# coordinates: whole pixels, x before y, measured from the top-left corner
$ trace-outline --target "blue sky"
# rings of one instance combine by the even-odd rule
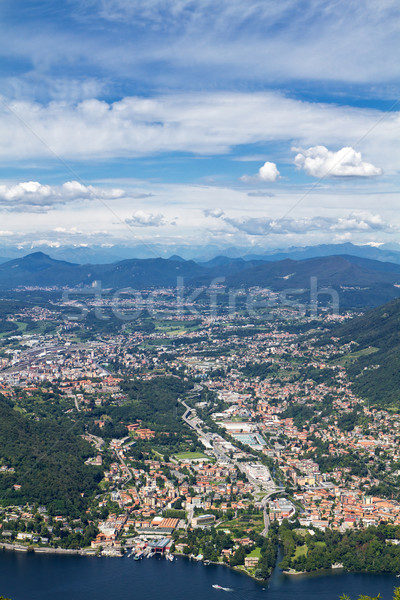
[[[161,243],[235,245],[266,248],[336,241],[367,243],[398,242],[400,223],[398,215],[400,140],[399,68],[400,8],[395,0],[305,0],[58,0],[4,0],[0,5],[0,244],[28,247],[70,244]]]

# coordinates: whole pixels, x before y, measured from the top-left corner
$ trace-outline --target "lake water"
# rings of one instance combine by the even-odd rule
[[[393,590],[400,582],[395,576],[384,575],[352,574],[340,572],[324,572],[317,575],[284,576],[277,569],[268,583],[262,584],[222,566],[205,566],[180,557],[172,563],[162,558],[155,558],[138,561],[127,558],[98,558],[73,556],[29,555],[10,552],[0,552],[0,595],[16,600],[201,600],[241,600],[337,600],[344,591],[354,599],[361,593],[376,595],[380,592],[384,600],[392,600]],[[212,588],[215,583],[233,590],[229,592],[220,591]]]

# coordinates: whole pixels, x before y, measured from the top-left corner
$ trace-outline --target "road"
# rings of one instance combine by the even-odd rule
[[[215,453],[216,451],[213,446],[211,437],[204,433],[198,423],[199,420],[196,417],[191,419],[190,420],[189,416],[192,412],[196,412],[191,408],[182,400],[178,399],[181,404],[183,405],[186,410],[182,418],[187,425],[194,430],[195,430],[199,437],[204,441],[205,445]],[[224,458],[219,460],[229,461],[229,457],[222,455]]]
[[[89,438],[91,442],[93,442],[95,446],[98,451],[101,451],[102,447],[105,445],[105,441],[100,437],[87,433],[85,433],[86,438]]]
[[[189,505],[188,512],[186,528],[187,529],[191,526],[192,518],[193,520],[194,510],[194,505]]]
[[[82,412],[81,411],[78,401],[78,400],[76,396],[74,396],[74,398],[75,406],[78,412]]]
[[[114,453],[122,466],[123,465],[124,467],[127,471],[129,475],[127,479],[124,482],[124,486],[133,478],[133,474],[132,470],[128,467],[125,461],[118,450],[116,449],[114,452]]]
[[[267,504],[272,495],[276,493],[283,492],[280,488],[279,490],[277,490],[271,491],[264,496],[261,503],[263,507],[264,525],[264,529],[261,533],[265,538],[268,534],[269,529],[270,525],[270,519],[267,510]]]

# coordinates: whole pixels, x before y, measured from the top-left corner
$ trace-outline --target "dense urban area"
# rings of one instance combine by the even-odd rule
[[[269,576],[277,561],[288,574],[331,567],[357,571],[398,573],[400,556],[400,415],[394,402],[384,405],[358,392],[354,362],[374,355],[379,349],[342,335],[355,313],[333,314],[328,306],[311,315],[297,307],[263,303],[267,290],[257,289],[251,311],[238,299],[235,310],[213,291],[213,299],[188,294],[177,306],[174,289],[149,290],[150,302],[143,293],[138,311],[137,298],[127,294],[119,303],[117,316],[109,301],[96,295],[60,297],[54,290],[27,290],[5,293],[1,301],[0,406],[0,546],[26,551],[120,556],[126,552],[134,561],[160,554],[172,562],[177,554],[206,563],[224,563],[261,580]],[[362,367],[370,375],[377,366]]]

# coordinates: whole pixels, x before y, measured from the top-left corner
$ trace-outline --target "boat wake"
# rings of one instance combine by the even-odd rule
[[[230,592],[235,591],[231,588],[229,588],[223,587],[217,584],[213,584],[212,586],[213,588],[221,591]]]

